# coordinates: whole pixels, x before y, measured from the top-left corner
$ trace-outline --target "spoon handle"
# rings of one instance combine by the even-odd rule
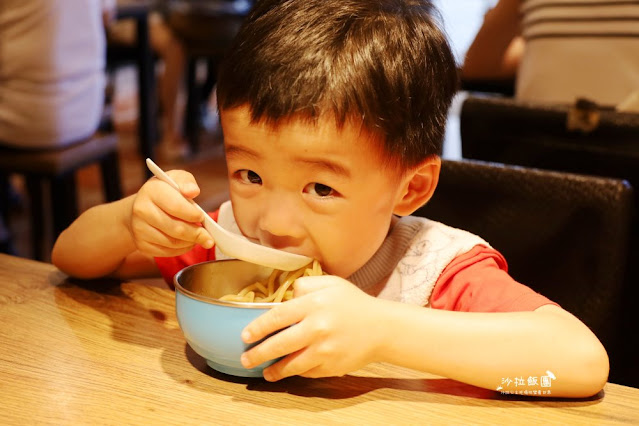
[[[180,191],[179,185],[167,174],[155,163],[149,158],[147,158],[146,161],[147,166],[152,173],[160,180],[170,185],[177,190]],[[200,209],[203,214],[208,217],[208,215],[195,201],[191,199],[186,199]]]
[[[156,177],[162,181],[170,185],[179,191],[179,185],[169,176],[155,163],[149,158],[147,158],[146,161],[147,166],[154,175]]]

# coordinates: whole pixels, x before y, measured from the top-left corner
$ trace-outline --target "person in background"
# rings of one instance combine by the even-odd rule
[[[554,103],[573,104],[577,98],[584,98],[605,106],[615,106],[631,98],[639,88],[639,2],[606,0],[597,2],[538,0],[501,0],[486,15],[483,24],[466,54],[466,58],[462,68],[462,77],[471,80],[495,80],[516,78],[516,99],[539,103]]]
[[[102,117],[105,85],[105,42],[103,18],[113,13],[115,5],[114,0],[1,0],[0,5],[0,146],[19,148],[61,148],[91,136],[96,130]],[[11,253],[15,252],[11,245],[8,230],[0,217],[0,251]],[[0,192],[5,191],[15,197],[20,195],[6,176],[0,176]]]
[[[506,377],[519,377],[532,393],[552,387],[547,396],[584,397],[598,393],[606,382],[609,370],[607,353],[594,334],[577,318],[508,275],[506,260],[481,237],[411,214],[430,199],[438,183],[447,112],[459,84],[455,59],[430,2],[410,0],[258,0],[241,28],[220,69],[217,92],[232,199],[211,215],[226,229],[239,229],[246,237],[261,244],[318,259],[327,275],[297,279],[293,299],[271,309],[243,329],[242,338],[248,344],[264,340],[244,353],[240,362],[249,369],[267,360],[282,358],[263,372],[266,379],[273,382],[289,376],[322,377],[344,375],[372,362],[387,362],[424,371],[493,390],[503,389]],[[149,179],[135,195],[87,210],[55,241],[52,262],[65,273],[84,279],[102,276],[132,277],[162,274],[169,284],[181,267],[223,257],[201,225],[203,214],[188,201],[200,193],[194,177],[186,171],[169,171],[180,191],[156,178]],[[548,380],[524,382],[525,378],[542,376]]]
[[[90,136],[97,128],[102,117],[105,83],[105,38],[103,24],[103,12],[109,13],[114,6],[113,0],[3,0],[0,4],[0,144],[25,148],[61,147]]]

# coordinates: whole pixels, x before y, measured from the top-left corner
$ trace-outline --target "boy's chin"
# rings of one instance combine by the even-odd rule
[[[359,268],[352,265],[341,265],[321,264],[323,272],[328,275],[334,275],[346,279],[356,272]]]

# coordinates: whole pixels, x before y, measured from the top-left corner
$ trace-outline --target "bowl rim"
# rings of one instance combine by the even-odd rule
[[[207,303],[216,305],[250,309],[258,309],[271,308],[280,304],[283,302],[249,302],[225,301],[212,297],[196,293],[183,287],[178,280],[181,275],[190,269],[200,266],[204,264],[234,261],[243,262],[236,259],[222,259],[218,260],[211,260],[190,265],[183,268],[174,275],[173,279],[173,283],[177,292],[182,293],[184,296]]]

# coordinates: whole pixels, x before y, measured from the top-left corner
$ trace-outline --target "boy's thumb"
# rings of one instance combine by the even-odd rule
[[[198,195],[200,191],[196,183],[188,182],[181,185],[180,186],[180,190],[184,196],[185,196],[189,198],[193,198]]]

